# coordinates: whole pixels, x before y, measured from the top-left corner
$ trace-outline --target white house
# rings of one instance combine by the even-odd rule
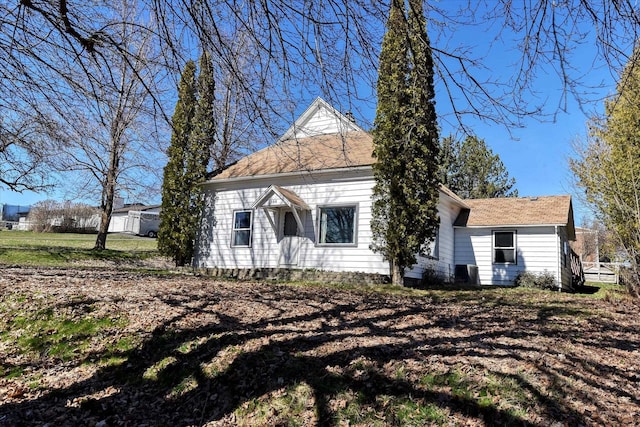
[[[356,272],[385,275],[389,273],[389,265],[381,256],[370,249],[373,177],[372,136],[318,97],[277,143],[241,159],[204,182],[206,206],[194,255],[194,266],[201,268],[232,269],[306,269],[337,272]],[[435,241],[431,243],[429,256],[419,257],[417,264],[405,273],[406,278],[419,280],[427,269],[452,279],[461,266],[475,275],[475,265],[480,284],[511,284],[516,274],[529,266],[549,271],[557,277],[557,283],[564,283],[562,264],[549,251],[559,255],[567,238],[572,237],[572,222],[570,209],[565,223],[541,224],[538,229],[533,223],[476,224],[474,207],[482,202],[463,200],[445,187],[441,187],[439,207],[440,226]],[[544,256],[535,262],[527,257],[541,253],[524,248],[528,245],[527,233],[550,234],[535,244],[548,245]],[[517,234],[511,248],[517,256],[512,259],[498,257],[507,235],[502,232]]]

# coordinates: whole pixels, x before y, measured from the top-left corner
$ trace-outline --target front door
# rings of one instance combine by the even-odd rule
[[[298,265],[300,239],[298,227],[294,214],[290,211],[286,211],[281,217],[280,226],[280,234],[281,238],[280,243],[280,251],[279,264],[285,266]]]

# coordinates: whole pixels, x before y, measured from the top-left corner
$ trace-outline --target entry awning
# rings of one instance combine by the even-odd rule
[[[282,207],[287,207],[300,210],[310,210],[309,206],[296,194],[292,191],[276,185],[270,185],[263,194],[259,196],[252,206],[252,208],[264,208],[266,209]]]
[[[299,230],[303,230],[304,228],[298,211],[310,210],[309,206],[294,192],[276,185],[270,185],[265,192],[260,195],[252,205],[252,209],[259,209],[272,210],[284,208],[290,209],[294,216]],[[269,216],[269,220],[274,228],[276,229],[275,224]]]

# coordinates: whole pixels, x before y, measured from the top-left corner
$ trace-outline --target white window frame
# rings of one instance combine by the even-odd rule
[[[231,247],[251,247],[253,234],[252,230],[254,217],[254,211],[250,209],[243,209],[239,210],[233,210],[232,222]],[[236,227],[236,215],[242,213],[250,213],[249,223],[249,227]],[[249,233],[249,240],[247,245],[239,245],[235,244],[236,240],[236,234],[239,232],[246,232],[247,230]]]
[[[440,228],[439,225],[434,236],[434,240],[429,243],[427,258],[434,260],[439,260],[440,244]]]
[[[492,233],[492,260],[494,264],[509,265],[517,265],[517,230],[494,230]],[[513,237],[513,246],[496,246],[496,235],[500,233],[511,233]],[[496,261],[496,250],[513,250],[513,261]]]
[[[358,216],[359,208],[358,204],[336,204],[334,205],[322,205],[317,207],[317,230],[318,230],[316,242],[317,246],[329,247],[333,246],[346,247],[357,247],[358,223]],[[323,221],[322,216],[323,210],[336,209],[344,209],[347,208],[352,208],[354,211],[352,241],[343,243],[330,243],[322,242],[323,226]]]

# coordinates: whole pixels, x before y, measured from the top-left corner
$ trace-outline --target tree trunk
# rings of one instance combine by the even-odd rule
[[[112,213],[115,195],[116,179],[119,163],[118,142],[119,138],[116,132],[112,138],[109,167],[103,185],[101,211],[101,219],[94,250],[102,250],[106,249],[106,243],[107,235]]]
[[[115,183],[112,182],[107,184],[105,191],[104,201],[102,207],[100,224],[94,250],[102,250],[106,249],[106,241],[113,208],[113,204],[115,193]]]
[[[400,286],[404,286],[404,274],[403,268],[401,268],[395,261],[391,261],[391,276],[392,284],[395,285]]]

